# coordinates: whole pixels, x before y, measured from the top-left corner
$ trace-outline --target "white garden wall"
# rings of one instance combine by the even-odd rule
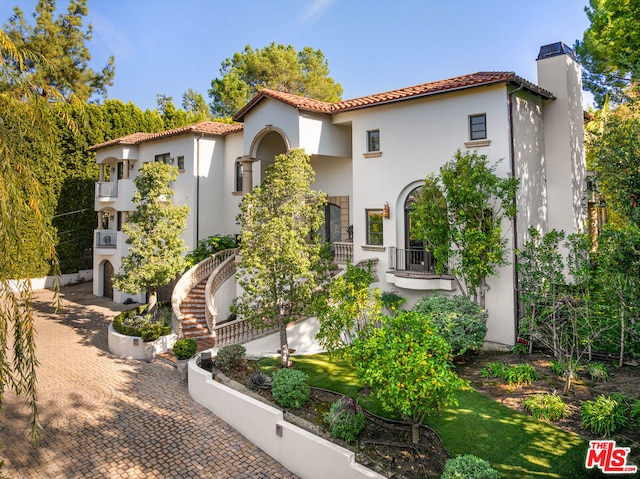
[[[208,409],[292,472],[303,479],[354,479],[373,478],[380,479],[384,477],[356,463],[354,453],[288,422],[284,420],[283,412],[213,380],[210,373],[198,367],[194,358],[189,362],[188,383],[189,393],[194,400]]]

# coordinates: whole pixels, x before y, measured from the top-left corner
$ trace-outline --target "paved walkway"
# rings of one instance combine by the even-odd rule
[[[56,314],[50,304],[51,292],[45,291],[35,293],[39,397],[40,418],[43,428],[39,446],[34,448],[29,438],[28,408],[10,392],[6,393],[0,418],[0,458],[6,462],[0,473],[10,479],[35,478],[104,478],[113,479],[136,478],[213,478],[217,479],[296,478],[293,474],[207,410],[190,399],[186,385],[179,382],[175,368],[163,361],[147,362],[118,359],[109,354],[107,344],[107,329],[109,322],[125,306],[92,296],[89,283],[61,288],[65,310]]]

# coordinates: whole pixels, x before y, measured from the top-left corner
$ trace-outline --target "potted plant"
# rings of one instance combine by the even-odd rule
[[[142,340],[144,344],[145,359],[147,362],[151,362],[155,359],[156,353],[156,347],[155,342],[162,334],[162,329],[159,325],[155,324],[151,324],[142,328],[140,332]]]
[[[195,339],[191,338],[182,338],[175,342],[172,349],[177,361],[176,361],[179,377],[182,382],[187,381],[188,375],[188,362],[190,358],[194,356],[197,350],[197,343]]]

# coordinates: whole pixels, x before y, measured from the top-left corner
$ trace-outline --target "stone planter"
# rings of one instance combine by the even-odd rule
[[[144,342],[144,359],[148,362],[152,362],[155,360],[156,354],[156,346],[155,341],[151,341],[149,342]]]
[[[173,345],[177,339],[177,335],[173,334],[160,337],[158,340],[148,343],[144,343],[140,337],[126,336],[116,332],[110,323],[108,331],[108,344],[110,353],[120,358],[127,359],[131,359],[146,360],[145,349],[146,344],[152,345],[155,350],[155,354],[167,352]]]
[[[176,363],[177,367],[178,375],[181,382],[187,382],[188,380],[188,366],[190,359],[176,359]]]

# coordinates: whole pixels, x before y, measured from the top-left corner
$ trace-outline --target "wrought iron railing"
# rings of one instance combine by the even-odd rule
[[[401,249],[394,247],[389,247],[389,269],[399,271],[403,271],[427,274],[436,274],[435,261],[432,254],[422,249]]]
[[[95,247],[104,248],[116,248],[117,244],[117,231],[110,231],[104,230],[102,231],[96,231],[95,236]]]

